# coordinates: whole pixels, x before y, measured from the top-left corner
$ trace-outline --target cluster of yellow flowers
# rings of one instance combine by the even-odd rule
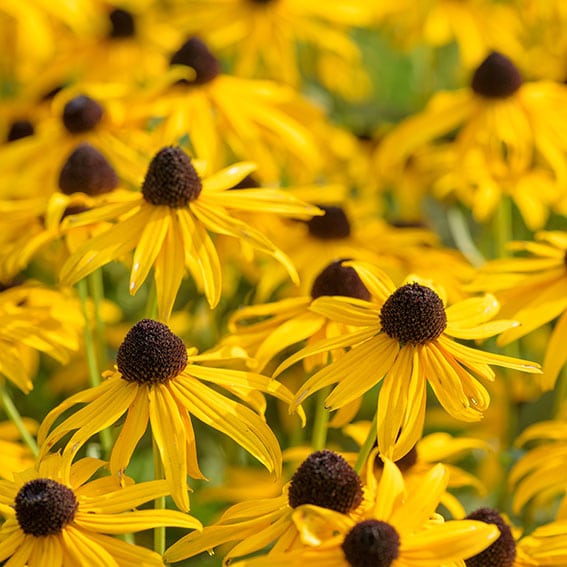
[[[567,219],[567,4],[562,0],[116,0],[0,1],[0,448],[0,563],[13,567],[134,567],[160,565],[286,567],[315,562],[323,567],[567,567]]]

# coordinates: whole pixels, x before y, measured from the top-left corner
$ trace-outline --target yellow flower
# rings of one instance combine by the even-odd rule
[[[79,310],[76,298],[31,282],[12,287],[0,292],[0,374],[6,377],[26,394],[34,387],[31,380],[37,363],[37,351],[45,353],[61,363],[67,362],[71,351],[78,349],[80,335],[84,322]]]
[[[194,157],[204,160],[213,170],[224,167],[235,159],[249,160],[259,165],[257,174],[261,182],[278,184],[284,176],[297,182],[312,182],[325,166],[324,151],[328,144],[322,134],[328,134],[323,110],[312,101],[289,86],[274,81],[242,78],[221,72],[221,64],[199,37],[190,37],[171,57],[169,70],[164,70],[161,76],[149,85],[146,93],[142,92],[138,112],[147,119],[153,118],[157,125],[152,135],[162,141],[178,140],[188,136]]]
[[[558,376],[567,359],[567,352],[564,347],[567,342],[567,231],[540,231],[535,236],[536,242],[514,242],[510,244],[511,250],[528,254],[524,257],[498,259],[490,262],[485,265],[471,287],[477,290],[481,289],[495,294],[501,302],[504,314],[518,321],[520,325],[503,333],[498,339],[499,345],[506,345],[557,318],[557,321],[547,344],[543,366],[542,387],[546,390],[552,390]]]
[[[239,76],[271,79],[288,84],[296,88],[301,87],[303,74],[320,80],[327,88],[350,98],[359,98],[368,92],[368,79],[362,68],[362,56],[356,43],[348,34],[353,26],[367,26],[371,23],[373,15],[372,3],[367,0],[351,3],[341,0],[332,0],[324,5],[316,0],[306,0],[299,2],[292,0],[261,1],[247,0],[193,0],[188,2],[174,3],[173,14],[177,25],[187,33],[200,35],[216,49],[232,60],[234,73]],[[306,66],[313,60],[311,67]]]
[[[421,485],[408,489],[398,468],[391,461],[385,460],[383,474],[379,482],[372,487],[371,505],[365,512],[362,518],[352,518],[329,510],[299,509],[294,512],[293,517],[305,546],[288,552],[276,550],[267,555],[235,563],[240,567],[284,567],[305,565],[311,563],[327,567],[363,567],[374,565],[389,567],[435,567],[451,565],[463,565],[463,560],[481,552],[500,536],[497,526],[470,519],[444,522],[442,517],[435,513],[441,495],[445,489],[448,475],[442,465],[437,465],[424,477]]]
[[[500,53],[492,52],[477,68],[473,75],[470,87],[451,92],[440,92],[435,95],[424,111],[405,120],[386,136],[379,150],[377,159],[380,171],[401,168],[409,156],[426,145],[456,131],[455,140],[450,144],[455,156],[450,163],[454,189],[459,194],[468,194],[476,218],[483,222],[492,215],[502,195],[501,183],[514,200],[514,186],[521,186],[526,176],[542,170],[549,175],[554,183],[563,187],[567,179],[567,135],[559,126],[567,117],[567,87],[550,81],[523,82],[520,73],[512,61]],[[528,223],[536,223],[524,201],[517,200]],[[537,200],[539,196],[532,194],[532,198]],[[522,190],[519,195],[524,196],[526,192]],[[440,170],[439,175],[449,172]]]
[[[395,463],[404,476],[404,480],[409,487],[421,483],[422,477],[432,469],[436,464],[441,462],[447,471],[448,475],[447,489],[454,489],[464,487],[471,487],[481,496],[486,496],[486,489],[482,482],[474,475],[460,467],[451,463],[476,450],[486,452],[490,450],[490,445],[485,441],[470,437],[454,437],[442,430],[425,436],[403,457]],[[360,448],[368,436],[371,423],[366,421],[360,421],[343,427],[344,432],[355,440]],[[451,492],[447,491],[440,497],[440,502],[444,505],[454,518],[463,518],[466,513],[461,503]],[[377,455],[374,459],[376,473],[380,473],[383,469],[383,462]]]
[[[141,191],[132,194],[129,200],[105,205],[84,213],[68,217],[63,225],[70,228],[97,222],[115,220],[115,224],[98,236],[78,247],[64,265],[60,274],[62,282],[70,285],[80,280],[93,271],[135,249],[130,276],[130,293],[135,295],[153,267],[160,317],[165,320],[169,317],[186,268],[190,271],[212,307],[217,306],[221,293],[221,263],[209,231],[234,237],[253,249],[270,255],[283,264],[293,280],[297,282],[297,274],[290,260],[260,232],[237,218],[240,212],[269,212],[306,219],[320,213],[318,209],[295,199],[282,191],[267,189],[230,189],[254,169],[254,164],[242,162],[205,177],[200,174],[202,164],[194,163],[180,147],[168,146],[159,151],[150,162]]]
[[[46,197],[4,200],[0,200],[0,213],[6,217],[6,230],[0,242],[0,279],[6,281],[14,277],[28,266],[29,262],[41,252],[42,269],[57,273],[70,251],[74,250],[81,242],[91,238],[101,228],[97,225],[62,231],[61,221],[67,216],[102,205],[109,200],[109,193],[113,193],[111,199],[115,202],[122,198],[129,199],[131,191],[115,190],[119,181],[114,169],[102,153],[88,143],[82,143],[77,146],[67,158],[60,172],[56,190],[46,186]]]
[[[38,440],[43,455],[68,433],[74,431],[64,450],[63,455],[74,455],[91,436],[117,422],[124,413],[126,418],[111,453],[110,468],[113,475],[123,474],[139,441],[150,423],[153,438],[158,448],[172,496],[180,509],[187,510],[189,506],[187,476],[204,479],[197,462],[196,443],[191,416],[227,435],[277,475],[281,472],[281,452],[276,438],[262,417],[266,404],[262,391],[289,403],[293,396],[283,385],[262,375],[210,366],[215,361],[223,361],[222,353],[214,352],[199,354],[193,349],[187,350],[182,341],[164,324],[144,318],[132,327],[119,347],[115,369],[104,372],[105,381],[101,385],[72,395],[48,414],[40,427]],[[65,412],[78,404],[87,404],[55,427],[54,423]],[[210,387],[208,382],[245,402],[240,403]]]
[[[363,492],[360,478],[342,456],[329,450],[312,452],[299,466],[289,482],[283,488],[281,495],[273,498],[255,499],[240,503],[229,508],[215,524],[205,527],[202,532],[191,534],[182,538],[167,550],[165,554],[166,561],[175,562],[193,556],[222,544],[232,543],[233,547],[224,558],[225,565],[239,557],[261,550],[273,543],[272,553],[279,553],[301,546],[298,530],[292,519],[294,513],[304,513],[308,515],[333,511],[346,519],[351,515],[356,516],[363,501]]]
[[[140,565],[163,566],[162,558],[156,553],[142,547],[128,544],[107,534],[125,534],[161,526],[169,526],[190,529],[201,529],[201,523],[187,514],[170,510],[133,510],[139,505],[169,493],[166,481],[152,481],[121,488],[112,477],[104,477],[88,482],[89,478],[103,466],[105,462],[92,458],[84,458],[71,465],[69,460],[57,455],[50,455],[35,468],[14,475],[14,481],[0,480],[0,513],[7,519],[0,528],[0,561],[8,560],[7,564],[41,567],[47,563],[52,567],[73,567],[77,565],[135,567]]]
[[[300,403],[308,396],[328,385],[338,384],[325,401],[326,408],[333,410],[352,402],[384,379],[378,399],[377,416],[377,437],[382,456],[397,460],[410,451],[421,436],[426,406],[426,386],[428,382],[443,407],[451,416],[464,421],[479,421],[489,404],[489,394],[477,378],[492,381],[495,375],[490,364],[539,373],[539,364],[474,349],[454,341],[452,337],[469,340],[488,338],[514,326],[516,322],[505,320],[489,321],[498,312],[499,304],[493,296],[475,297],[458,302],[446,308],[443,300],[428,282],[410,276],[406,284],[396,289],[387,275],[373,265],[351,262],[371,294],[372,302],[340,297],[321,297],[313,302],[310,309],[333,320],[358,327],[356,331],[340,337],[321,341],[305,348],[290,357],[276,369],[275,376],[306,356],[338,349],[351,348],[347,353],[310,377],[297,392],[294,404]]]

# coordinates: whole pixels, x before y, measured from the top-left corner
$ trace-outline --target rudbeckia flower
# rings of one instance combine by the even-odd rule
[[[426,387],[429,383],[438,400],[447,412],[458,420],[479,421],[490,400],[489,393],[476,377],[489,381],[494,379],[493,365],[539,373],[539,364],[475,349],[459,343],[452,337],[469,340],[488,338],[516,326],[515,322],[507,320],[489,321],[498,312],[499,304],[493,296],[469,298],[446,307],[440,290],[435,291],[430,282],[414,277],[397,289],[387,275],[373,265],[351,262],[370,292],[372,301],[365,301],[342,297],[321,297],[313,302],[310,309],[335,321],[358,327],[356,331],[339,337],[320,341],[301,350],[290,357],[276,369],[275,376],[305,357],[339,348],[351,348],[346,354],[309,377],[296,394],[294,405],[328,385],[337,384],[325,401],[326,408],[333,410],[352,402],[384,379],[378,399],[377,414],[377,433],[378,445],[383,456],[397,460],[410,451],[421,437],[426,407]]]
[[[37,353],[42,352],[62,363],[68,362],[70,352],[78,349],[80,335],[84,324],[76,298],[38,284],[28,283],[20,285],[16,285],[0,292],[0,374],[6,377],[26,394],[33,388],[32,380],[37,364]]]
[[[64,455],[74,455],[93,435],[115,423],[126,413],[126,418],[109,457],[112,475],[122,476],[139,441],[150,423],[152,436],[157,446],[172,496],[180,509],[187,510],[189,506],[187,476],[203,479],[197,460],[196,443],[191,416],[227,435],[278,476],[281,471],[281,452],[276,438],[262,417],[266,402],[261,393],[265,392],[289,403],[293,396],[283,385],[264,376],[249,372],[213,367],[211,363],[222,361],[222,353],[215,352],[198,354],[195,349],[186,349],[181,339],[170,331],[166,325],[150,319],[142,319],[131,328],[118,350],[116,367],[104,373],[105,380],[98,386],[78,393],[68,398],[48,414],[40,427],[38,439],[43,455],[70,432],[74,431],[63,450]],[[77,410],[54,428],[54,423],[71,407]],[[207,383],[226,390],[228,395],[221,394]],[[79,410],[74,407],[79,404],[87,404]],[[233,400],[229,395],[239,398],[243,403]]]
[[[259,551],[272,544],[270,555],[284,552],[302,545],[297,528],[292,519],[295,512],[309,514],[313,512],[334,511],[342,517],[357,516],[359,507],[363,504],[363,491],[360,477],[341,455],[328,450],[312,452],[299,466],[289,482],[284,485],[281,497],[249,500],[230,507],[215,524],[205,527],[200,534],[190,534],[180,539],[166,551],[164,556],[168,562],[175,562],[191,557],[220,545],[229,543],[233,546],[223,559],[225,565],[237,558]]]
[[[445,521],[435,511],[447,482],[447,473],[440,463],[423,477],[421,485],[408,489],[398,468],[390,461],[386,459],[383,474],[379,482],[370,487],[372,496],[369,507],[360,518],[353,518],[330,510],[298,509],[292,515],[304,544],[300,549],[271,552],[267,555],[237,562],[238,567],[284,567],[316,564],[325,567],[431,567],[463,565],[463,561],[483,551],[499,537],[500,533],[496,526],[472,519]]]
[[[403,474],[405,482],[410,487],[421,483],[422,477],[426,474],[438,463],[442,463],[448,474],[447,490],[441,497],[440,501],[454,518],[463,518],[466,514],[462,504],[449,490],[465,487],[473,488],[479,496],[486,496],[486,488],[478,478],[463,468],[454,463],[466,456],[470,456],[473,451],[479,450],[485,453],[491,449],[486,441],[470,437],[455,437],[441,430],[424,436],[406,455],[394,462]],[[360,448],[368,436],[371,424],[364,421],[349,424],[343,428],[344,432],[355,440]],[[381,474],[384,464],[379,456],[374,457],[374,468],[377,474]]]
[[[332,0],[324,6],[316,0],[306,0],[299,2],[292,0],[257,1],[251,0],[192,0],[173,3],[172,15],[177,25],[187,33],[202,35],[213,47],[233,61],[233,72],[239,76],[272,79],[299,88],[302,84],[302,75],[315,77],[331,90],[350,98],[359,98],[368,92],[368,79],[362,68],[362,55],[356,42],[350,37],[349,32],[353,27],[366,27],[372,22],[373,12],[372,2],[349,3],[344,0]],[[305,63],[314,59],[314,63],[309,68]]]
[[[0,513],[7,519],[0,528],[0,561],[7,561],[7,565],[26,565],[30,567],[40,567],[48,564],[52,567],[74,567],[78,565],[88,565],[94,567],[118,567],[159,566],[164,565],[161,556],[151,550],[124,542],[110,535],[125,534],[161,526],[167,526],[191,529],[201,529],[201,523],[187,514],[170,510],[134,510],[140,505],[169,493],[166,481],[152,481],[120,487],[114,478],[104,477],[88,481],[105,463],[95,458],[84,458],[70,465],[70,461],[58,455],[51,455],[34,468],[14,475],[13,481],[0,480]]]
[[[455,153],[451,171],[454,177],[455,191],[469,194],[473,212],[478,221],[484,222],[493,214],[502,197],[501,182],[509,189],[510,198],[514,199],[513,187],[533,172],[535,165],[547,172],[557,184],[564,185],[567,179],[567,137],[561,126],[567,118],[567,89],[564,85],[548,81],[523,82],[520,72],[511,60],[501,53],[493,52],[485,58],[473,74],[470,87],[451,92],[438,92],[422,112],[405,120],[388,134],[379,148],[378,160],[380,172],[400,168],[415,151],[434,141],[455,133],[451,146]],[[529,221],[529,207],[522,207],[522,212]]]
[[[60,276],[64,284],[71,285],[95,270],[135,249],[130,276],[130,293],[135,295],[153,267],[160,317],[165,320],[169,317],[186,268],[190,271],[212,307],[217,305],[221,292],[221,263],[209,231],[234,237],[250,248],[270,255],[283,264],[294,281],[298,281],[295,269],[288,257],[261,233],[237,217],[240,212],[271,212],[299,218],[308,218],[319,213],[319,209],[297,200],[280,190],[260,189],[231,190],[237,183],[254,169],[254,164],[241,162],[211,175],[203,176],[201,166],[191,160],[180,147],[168,146],[159,151],[151,160],[140,192],[133,193],[127,201],[108,204],[84,213],[68,217],[63,225],[70,228],[105,221],[116,221],[110,228],[77,248],[62,268]]]
[[[258,166],[257,176],[264,183],[278,184],[284,175],[296,182],[311,182],[320,174],[325,165],[324,152],[328,144],[319,132],[329,133],[322,108],[289,86],[273,81],[243,78],[221,72],[221,64],[205,43],[197,37],[190,37],[170,58],[170,69],[148,86],[147,92],[140,92],[139,114],[158,123],[152,135],[164,140],[179,140],[188,135],[192,148],[193,156],[206,162],[213,169],[223,168],[235,159],[254,161]]]
[[[542,387],[546,390],[552,390],[557,378],[567,360],[565,346],[567,339],[567,231],[541,231],[535,235],[536,242],[521,241],[509,243],[510,250],[528,254],[525,256],[493,260],[484,265],[470,289],[487,291],[496,295],[501,303],[503,312],[522,324],[506,331],[498,338],[499,345],[506,345],[544,325],[551,321],[557,320],[547,345],[543,365]]]
[[[121,196],[130,197],[131,191],[113,191],[120,183],[115,171],[104,155],[90,144],[82,142],[71,152],[59,173],[57,190],[53,192],[48,188],[46,196],[29,199],[10,199],[0,201],[0,213],[6,217],[6,230],[0,239],[0,280],[7,281],[25,269],[33,258],[38,256],[40,251],[43,267],[56,274],[70,251],[78,247],[79,243],[92,237],[98,229],[98,225],[68,230],[64,232],[61,227],[62,220],[67,216],[99,206],[108,200],[108,194],[113,192],[112,201],[118,201]]]

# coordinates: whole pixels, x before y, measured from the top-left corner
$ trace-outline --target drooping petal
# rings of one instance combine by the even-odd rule
[[[558,376],[567,361],[567,348],[564,347],[567,343],[567,311],[566,309],[556,323],[547,345],[543,366],[543,375],[541,379],[541,384],[544,391],[553,390]]]
[[[119,565],[109,552],[92,538],[80,529],[76,528],[69,524],[62,530],[61,534],[65,551],[65,554],[69,556],[77,567],[119,567]]]

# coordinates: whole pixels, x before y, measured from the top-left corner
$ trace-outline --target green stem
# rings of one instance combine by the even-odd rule
[[[87,359],[87,363],[89,375],[89,381],[92,388],[100,385],[101,381],[96,349],[90,322],[88,304],[87,281],[83,279],[77,283],[77,289],[81,304],[82,313],[85,321],[84,327],[85,349]],[[112,442],[110,431],[106,429],[100,432],[99,436],[104,455],[107,457],[110,453]]]
[[[7,415],[17,428],[20,435],[23,440],[29,448],[35,458],[39,453],[38,447],[36,441],[26,428],[21,416],[6,389],[4,380],[0,378],[0,399]]]
[[[155,277],[152,277],[150,286],[148,292],[145,313],[145,318],[152,319],[156,319],[158,311],[157,297],[157,293],[155,281]]]
[[[312,447],[313,451],[316,451],[324,449],[326,445],[328,424],[329,420],[329,411],[325,406],[325,400],[330,391],[330,386],[327,386],[319,391],[316,397],[316,404],[314,422],[312,436]]]
[[[95,343],[98,356],[99,367],[106,367],[107,363],[106,351],[105,326],[104,321],[101,315],[103,307],[104,293],[104,288],[101,270],[96,270],[87,277],[90,294],[94,305],[94,327]]]
[[[496,258],[503,258],[509,255],[507,247],[508,243],[512,240],[513,230],[513,218],[512,203],[510,198],[506,196],[503,196],[498,206],[494,219],[493,229],[492,233],[494,236],[496,244],[496,251],[495,249]]]
[[[165,552],[166,542],[165,526],[160,526],[155,528],[154,529],[154,550],[161,556]],[[160,453],[154,438],[152,446],[153,450],[154,474],[154,478],[157,480],[165,478],[165,476],[160,454]],[[166,508],[166,499],[165,496],[154,499],[154,509],[161,510]]]
[[[470,233],[470,231],[462,212],[456,205],[447,210],[447,220],[450,232],[456,245],[459,250],[469,261],[475,267],[481,266],[485,261],[483,256],[476,246]]]
[[[357,473],[360,474],[365,463],[376,441],[377,415],[377,411],[374,415],[367,437],[361,448],[354,468]]]

